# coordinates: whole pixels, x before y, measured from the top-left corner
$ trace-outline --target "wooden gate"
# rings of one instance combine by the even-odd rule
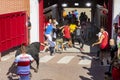
[[[22,12],[18,12],[5,14],[0,15],[0,52],[3,52],[4,51],[20,45],[22,44],[26,44],[26,46],[28,42],[27,31],[28,30],[26,26],[26,18],[27,20],[26,15],[26,14],[23,10]]]

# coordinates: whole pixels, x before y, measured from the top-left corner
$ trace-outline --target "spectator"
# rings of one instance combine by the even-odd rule
[[[80,25],[82,25],[83,20],[84,16],[82,11],[79,17],[80,23]]]
[[[115,43],[115,40],[114,39],[110,39],[109,44],[110,42],[110,52],[111,60],[113,60],[117,55],[117,49],[118,51],[117,46]]]
[[[78,20],[78,16],[79,14],[77,10],[76,11],[75,9],[74,14],[76,18],[76,20]]]
[[[92,32],[90,19],[88,17],[87,23],[86,21],[86,26],[87,30],[86,28],[87,32],[86,39],[88,42],[88,39],[92,37]]]
[[[103,58],[105,57],[105,53],[108,47],[108,32],[106,31],[105,30],[102,26],[100,30],[102,34],[98,42],[93,43],[92,46],[94,46],[100,44],[100,50],[101,54],[100,52],[101,56],[100,54],[101,61],[101,65],[103,65]]]
[[[62,13],[63,19],[64,22],[67,16],[67,13],[64,9],[63,11],[63,15]]]
[[[98,44],[97,46],[97,50],[98,48],[97,52],[97,56],[95,58],[96,60],[100,58],[100,48]],[[98,41],[99,41],[102,34],[100,31],[98,34],[95,35],[98,36],[97,42]]]
[[[72,21],[70,22],[75,22],[76,21],[76,17],[74,13],[74,9],[72,12]]]
[[[68,17],[67,15],[69,23],[73,22],[72,21],[72,13],[70,12],[68,12]]]
[[[30,17],[28,17],[27,25],[28,27],[28,45],[30,42],[30,34],[31,26]]]
[[[86,12],[83,12],[83,20],[86,24],[88,17],[88,15],[87,17]]]
[[[115,40],[114,39],[110,39],[109,43],[110,45],[110,53],[111,59],[111,63],[109,67],[109,71],[107,72],[111,73],[112,71],[114,61],[117,57],[117,49],[118,51],[117,46],[115,43]]]
[[[31,26],[30,17],[28,17],[28,24],[27,22],[28,29],[31,29]]]

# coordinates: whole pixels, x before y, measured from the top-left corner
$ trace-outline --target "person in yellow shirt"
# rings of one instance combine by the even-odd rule
[[[62,13],[63,19],[64,21],[67,16],[67,13],[64,9],[63,11],[63,15]]]
[[[64,9],[63,11],[63,17],[66,17],[67,15],[66,11]]]
[[[75,35],[75,31],[77,27],[78,26],[74,23],[76,22],[72,22],[70,25],[70,32],[72,41],[73,47],[74,45]]]

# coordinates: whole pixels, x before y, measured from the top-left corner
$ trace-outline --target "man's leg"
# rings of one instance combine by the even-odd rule
[[[69,39],[68,44],[69,47],[72,47],[72,43],[71,39]]]
[[[100,50],[98,50],[97,53],[96,59],[99,59],[100,55]]]
[[[51,57],[54,52],[54,47],[49,47],[50,51],[50,52]]]
[[[84,39],[83,41],[82,37],[80,37],[80,42],[81,40],[82,46],[79,48],[83,49],[84,43]]]
[[[72,32],[71,34],[71,39],[73,46],[74,44],[74,36]]]
[[[105,51],[103,49],[100,51],[100,55],[101,65],[103,65],[103,60],[105,55]]]

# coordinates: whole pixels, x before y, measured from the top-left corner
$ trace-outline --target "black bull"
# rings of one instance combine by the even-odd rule
[[[26,47],[27,53],[31,55],[34,59],[36,61],[37,67],[36,68],[38,69],[35,69],[32,67],[35,71],[36,73],[38,71],[39,65],[39,58],[40,46],[40,42],[35,42],[33,43],[32,43]],[[21,53],[20,47],[16,52],[15,57]]]

